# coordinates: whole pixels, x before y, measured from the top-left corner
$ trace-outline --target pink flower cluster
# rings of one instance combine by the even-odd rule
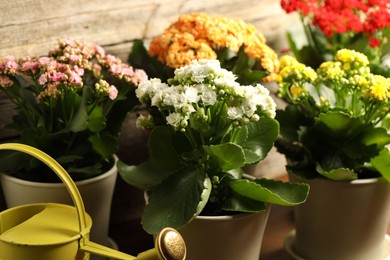
[[[71,88],[76,90],[82,88],[86,84],[92,84],[92,87],[101,86],[98,92],[95,88],[96,95],[105,95],[112,99],[116,99],[118,92],[117,87],[106,82],[106,79],[115,81],[115,79],[136,85],[142,81],[148,79],[146,73],[142,70],[134,69],[129,65],[124,63],[118,58],[112,55],[106,54],[103,48],[99,45],[82,43],[77,41],[69,40],[60,40],[59,47],[49,52],[47,57],[32,58],[27,57],[17,60],[12,56],[7,56],[0,59],[0,87],[8,87],[13,85],[14,76],[18,74],[29,77],[41,87],[38,96],[39,100],[45,97],[56,97],[62,93],[61,89],[67,88]]]

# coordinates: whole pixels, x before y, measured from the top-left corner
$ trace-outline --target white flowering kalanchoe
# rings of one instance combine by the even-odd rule
[[[194,60],[189,65],[176,69],[174,78],[168,80],[168,84],[164,83],[159,79],[151,79],[140,83],[136,91],[137,98],[143,103],[150,102],[151,106],[156,106],[165,117],[167,123],[179,131],[184,131],[188,125],[190,116],[196,114],[196,118],[200,120],[208,120],[207,115],[205,115],[205,108],[212,106],[221,101],[226,103],[227,107],[227,117],[234,124],[240,125],[245,124],[251,121],[257,121],[262,116],[274,118],[275,116],[276,105],[269,92],[265,87],[260,84],[253,86],[243,86],[236,82],[236,76],[231,72],[225,69],[221,68],[218,60]],[[145,118],[140,118],[137,125],[145,127],[150,124],[143,124]]]

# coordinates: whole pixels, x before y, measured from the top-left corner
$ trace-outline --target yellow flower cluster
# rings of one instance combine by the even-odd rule
[[[280,71],[276,78],[276,81],[279,85],[279,94],[282,96],[289,96],[293,100],[298,100],[307,96],[307,91],[305,87],[305,83],[313,83],[317,78],[317,74],[312,68],[308,67],[303,64],[298,62],[294,57],[287,55],[280,57]]]
[[[387,107],[387,112],[390,107],[388,103],[390,99],[390,79],[379,75],[375,75],[370,72],[368,59],[364,54],[348,49],[342,49],[336,53],[334,61],[323,62],[316,71],[298,62],[293,56],[282,56],[280,59],[281,68],[276,80],[279,86],[279,95],[295,103],[303,101],[309,94],[313,96],[313,92],[308,91],[306,88],[310,86],[317,92],[313,97],[316,101],[322,101],[316,104],[323,103],[324,99],[322,94],[328,91],[324,89],[333,89],[336,100],[336,104],[349,105],[349,99],[355,96],[354,100],[362,100],[366,106],[374,103],[381,107]],[[360,106],[356,105],[355,108]]]
[[[367,90],[367,95],[376,99],[380,101],[387,101],[387,103],[390,99],[390,78],[386,78],[380,75],[372,75],[370,78],[369,84],[369,88]],[[390,109],[390,104],[388,104],[388,109]]]
[[[267,45],[264,37],[258,32],[254,26],[246,23],[239,19],[231,19],[221,16],[212,17],[203,13],[184,14],[159,36],[152,39],[149,49],[149,55],[153,56],[157,56],[158,60],[170,67],[175,68],[181,67],[189,64],[191,60],[210,59],[217,59],[218,49],[227,48],[236,53],[238,52],[241,46],[244,46],[244,51],[248,56],[259,60],[263,70],[267,71],[270,75],[263,79],[265,81],[273,80],[279,69],[279,62],[277,54]]]

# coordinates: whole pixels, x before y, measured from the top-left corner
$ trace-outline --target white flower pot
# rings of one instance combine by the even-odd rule
[[[199,216],[178,231],[183,236],[187,249],[187,260],[236,260],[240,259],[245,260],[258,260],[260,255],[261,246],[264,232],[270,211],[270,205],[265,211],[258,213],[243,213],[231,216]]]
[[[359,180],[348,182],[338,182],[322,179],[303,179],[291,175],[290,180],[307,183],[311,186],[307,202],[295,207],[294,212],[296,230],[286,238],[286,250],[296,259],[304,259],[327,260],[331,259],[344,260],[385,260],[390,254],[389,238],[386,234],[390,215],[390,184],[382,178]]]
[[[117,157],[115,156],[114,166],[106,172],[93,178],[75,182],[82,197],[87,213],[91,216],[93,223],[90,235],[90,240],[99,244],[116,248],[115,243],[108,237],[111,208],[111,204],[117,176],[117,170],[116,165]],[[0,179],[2,188],[7,206],[9,208],[32,203],[44,202],[50,202],[61,203],[70,205],[74,205],[70,196],[63,183],[44,183],[27,181],[4,174],[0,174]],[[102,259],[97,256],[90,259]]]

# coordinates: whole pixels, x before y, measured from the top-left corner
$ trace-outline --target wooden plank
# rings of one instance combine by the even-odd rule
[[[101,0],[81,1],[73,0],[61,1],[16,0],[12,1],[0,0],[2,10],[6,10],[0,18],[0,33],[3,37],[0,42],[0,56],[12,53],[16,56],[33,55],[42,55],[55,46],[58,38],[71,38],[90,41],[104,46],[108,45],[119,44],[141,38],[147,39],[159,34],[174,20],[182,13],[199,12],[206,12],[240,18],[259,26],[266,20],[277,21],[274,17],[286,16],[280,7],[278,0],[264,0],[260,1],[246,0],[239,1],[229,0],[200,1],[192,0],[188,1],[116,0],[105,1]],[[274,22],[273,27],[265,26],[260,30],[266,35],[275,32],[275,26],[282,23]]]

